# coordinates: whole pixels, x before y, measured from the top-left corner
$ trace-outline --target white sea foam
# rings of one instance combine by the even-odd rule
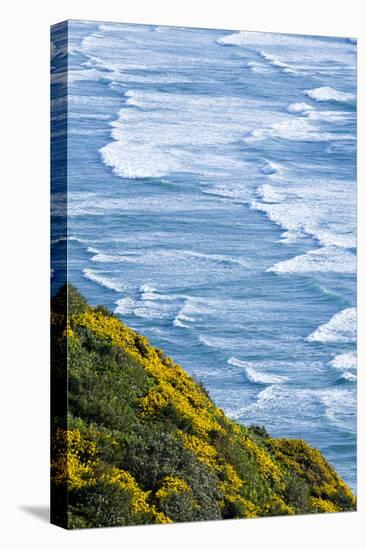
[[[138,317],[150,319],[173,319],[179,306],[180,297],[176,295],[161,294],[156,288],[150,284],[147,283],[142,285],[139,290],[140,296],[135,300],[129,297],[116,301],[117,307],[115,311],[122,314],[127,314],[132,313]]]
[[[320,102],[325,101],[331,101],[344,102],[353,100],[355,98],[354,94],[350,93],[342,92],[334,89],[328,86],[323,86],[325,87],[320,87],[312,89],[306,91],[305,94],[312,99]]]
[[[119,39],[121,31],[126,34],[133,33],[133,35],[138,35],[143,33],[146,29],[145,25],[122,23],[104,22],[98,25],[98,30],[96,34],[102,37],[104,35],[98,33],[109,33],[116,33]],[[138,39],[136,36],[136,40]]]
[[[193,322],[196,320],[192,317],[190,317],[181,313],[180,312],[179,317],[180,319],[184,321]]]
[[[203,335],[199,335],[199,341],[208,347],[212,347],[218,349],[222,349],[227,350],[233,348],[238,348],[242,347],[243,343],[242,339],[230,337],[224,338],[226,337],[209,336]]]
[[[294,46],[294,36],[292,35],[269,33],[265,32],[240,31],[220,37],[216,42],[223,45],[256,46],[257,45],[268,45],[277,44]],[[296,35],[295,39],[298,38]]]
[[[260,55],[265,59],[270,62],[272,66],[281,68],[285,73],[294,74],[298,74],[298,71],[291,67],[291,65],[283,61],[283,59],[277,55],[272,54],[261,51],[260,50]]]
[[[198,297],[182,297],[185,300],[183,306],[179,310],[173,322],[174,325],[179,327],[190,328],[191,325],[198,320],[200,320],[203,316],[211,314],[214,310],[214,304],[209,300],[204,298]]]
[[[352,251],[356,245],[356,224],[355,211],[356,189],[355,182],[311,175],[311,171],[305,177],[303,173],[304,167],[299,163],[298,167],[293,164],[290,170],[286,169],[270,176],[270,183],[262,184],[257,190],[257,197],[262,200],[251,201],[251,208],[264,212],[270,220],[280,226],[284,231],[281,242],[288,243],[307,235],[316,239],[321,246],[321,248],[278,263],[271,267],[269,271],[286,272],[328,271],[352,273],[356,268],[356,258]],[[332,197],[332,204],[329,203],[329,197]]]
[[[323,390],[296,389],[276,384],[267,387],[260,392],[255,402],[229,411],[228,416],[234,419],[242,419],[247,422],[257,419],[259,415],[267,419],[267,425],[272,422],[274,417],[280,418],[283,426],[287,425],[289,429],[293,429],[294,421],[311,430],[314,425],[314,418],[320,414],[322,408],[329,422],[334,425],[349,432],[355,431],[356,396],[352,389],[343,389],[335,388]],[[297,415],[293,415],[296,408]]]
[[[287,111],[290,113],[297,113],[295,114],[302,113],[306,113],[314,108],[310,105],[306,103],[302,102],[297,102],[299,103],[292,103],[287,107]]]
[[[264,184],[258,188],[256,194],[266,203],[277,203],[287,198],[287,193],[280,189],[273,186],[269,184]]]
[[[238,419],[246,416],[250,416],[251,413],[259,410],[263,410],[270,409],[274,408],[274,410],[282,405],[283,407],[283,395],[289,394],[286,390],[282,391],[281,386],[275,385],[270,385],[259,393],[257,399],[254,403],[237,408],[236,410],[228,411],[228,416],[233,419]],[[281,418],[282,422],[285,419]]]
[[[174,159],[174,155],[166,153],[163,150],[157,151],[154,146],[149,146],[146,142],[142,145],[129,143],[125,140],[120,139],[119,141],[115,141],[101,148],[100,151],[103,161],[106,165],[112,167],[115,173],[122,178],[135,178],[158,177],[178,171],[183,167],[178,160]]]
[[[145,284],[140,287],[141,299],[144,300],[153,301],[157,300],[170,301],[176,301],[179,297],[180,296],[174,295],[170,295],[162,294],[154,287],[148,284]]]
[[[265,161],[261,167],[261,170],[263,174],[269,175],[281,172],[282,168],[280,164],[272,161]]]
[[[173,325],[177,327],[184,328],[190,328],[182,322],[177,316],[173,321]]]
[[[111,124],[113,141],[99,149],[104,163],[113,168],[114,172],[122,178],[160,177],[178,172],[188,172],[211,176],[232,174],[233,167],[240,171],[247,167],[248,163],[239,159],[231,159],[222,154],[222,146],[240,140],[243,135],[243,127],[253,131],[262,120],[271,124],[283,118],[284,114],[273,111],[263,110],[263,101],[222,96],[215,97],[148,91],[129,90],[125,95],[127,106],[121,109],[117,120]],[[204,152],[209,148],[210,154],[196,154],[196,147],[201,147]]]
[[[179,29],[163,27],[159,31],[140,25],[133,29],[126,25],[119,25],[116,29],[103,25],[97,31],[90,34],[83,39],[80,48],[83,54],[88,56],[90,66],[97,66],[108,70],[116,81],[136,77],[136,81],[148,83],[153,82],[178,82],[187,81],[187,70],[191,69],[188,74],[194,80],[200,77],[200,72],[197,76],[197,56],[193,52],[187,53],[187,33],[190,29]],[[192,33],[190,38],[193,47],[200,51],[200,59],[206,66],[215,65],[215,60],[208,53],[205,58],[206,48],[201,46],[208,43],[197,33]],[[223,59],[221,63],[231,66],[230,60]],[[152,39],[154,44],[153,51],[151,47]],[[146,70],[145,74],[141,74],[142,70]],[[174,42],[174,48],[170,47]]]
[[[212,313],[213,309],[213,304],[208,300],[203,298],[197,297],[185,297],[185,301],[183,305],[179,310],[173,322],[174,325],[179,327],[190,328],[191,324],[201,319],[202,316]]]
[[[147,300],[138,305],[134,309],[134,315],[144,318],[160,320],[165,319],[171,319],[174,315],[174,309],[171,305],[162,302],[150,301]]]
[[[104,287],[113,290],[117,292],[123,292],[125,289],[125,285],[117,281],[111,277],[109,277],[101,273],[88,268],[84,268],[83,273],[84,277],[99,284]]]
[[[152,295],[154,300],[156,296],[157,289],[149,284],[142,284],[140,288],[141,297],[144,299],[150,299],[150,298]]]
[[[267,269],[268,272],[283,273],[297,273],[320,272],[349,273],[354,273],[356,270],[356,256],[350,252],[334,247],[329,246],[314,250],[287,260],[279,262]]]
[[[349,433],[355,432],[356,422],[355,423],[356,403],[356,395],[354,391],[338,389],[323,390],[319,392],[319,397],[321,402],[325,407],[326,416],[331,423],[336,426],[347,431]]]
[[[351,351],[353,352],[348,352],[340,354],[336,356],[330,361],[330,365],[337,369],[341,370],[356,369],[357,367],[357,355],[355,351]]]
[[[350,352],[343,353],[334,357],[329,363],[331,366],[342,373],[342,378],[348,381],[353,382],[357,381],[356,369],[357,371],[357,355],[355,350]]]
[[[102,77],[107,76],[105,72],[100,71],[94,68],[89,69],[77,70],[69,70],[67,74],[68,74],[68,84],[72,84],[78,81],[87,80],[98,81]]]
[[[186,328],[191,328],[184,322],[191,322],[195,320],[182,314],[178,314],[174,319],[173,321],[173,325],[177,327]]]
[[[244,369],[247,379],[251,382],[257,384],[275,384],[283,382],[288,379],[286,377],[260,372],[258,369],[253,367],[251,362],[243,361],[239,360],[232,356],[227,362],[231,365]]]
[[[297,241],[302,237],[304,237],[304,233],[300,231],[292,230],[287,230],[289,231],[285,231],[281,234],[281,238],[277,241],[285,244],[291,244]]]
[[[257,128],[251,132],[249,136],[245,137],[244,141],[249,143],[270,138],[278,138],[293,141],[312,141],[316,142],[329,141],[355,140],[355,137],[345,133],[325,131],[321,130],[317,124],[313,122],[311,117],[299,117],[297,118],[289,118],[280,122],[275,123],[265,127]]]
[[[70,236],[66,239],[70,241],[75,241],[80,243],[83,244],[87,244],[92,242],[94,242],[89,239],[85,239],[74,236]]]
[[[194,318],[183,314],[184,313],[179,312],[176,316],[173,321],[173,325],[177,327],[189,328],[189,323],[191,323],[195,321],[195,319]]]
[[[125,297],[120,299],[115,302],[116,303],[116,307],[114,311],[115,314],[119,314],[124,315],[133,313],[135,306],[136,308],[136,301],[129,297]]]
[[[351,112],[341,111],[327,111],[323,110],[323,111],[314,110],[307,113],[307,116],[310,120],[323,122],[344,122],[355,118],[355,114]]]
[[[273,182],[260,186],[257,191],[258,196],[262,198],[262,202],[252,200],[251,207],[265,213],[269,219],[287,231],[305,233],[317,239],[320,244],[327,247],[354,248],[356,244],[355,233],[355,217],[354,213],[355,185],[351,182],[336,182],[318,181],[314,187],[305,181],[299,181],[295,184],[287,183],[287,181]],[[332,191],[333,205],[339,205],[337,220],[329,219],[333,212],[329,210],[329,196]]]
[[[252,32],[242,31],[223,36],[216,41],[221,45],[226,45],[236,46],[251,50],[256,50],[272,66],[290,74],[299,75],[310,73],[329,74],[336,66],[342,69],[354,69],[356,52],[354,45],[350,44],[346,48],[344,43],[333,41],[331,44],[319,37],[283,34],[278,33]]]
[[[347,372],[343,372],[342,377],[344,379],[351,382],[356,382],[357,378],[358,377],[354,374],[346,371]]]
[[[355,342],[356,338],[357,319],[356,318],[356,308],[347,308],[335,314],[327,323],[323,324],[306,338],[307,340],[312,342],[331,343],[344,343]]]
[[[266,64],[253,61],[247,63],[247,67],[254,73],[263,74],[265,74],[269,72],[269,70]]]
[[[132,258],[126,255],[111,254],[107,254],[101,253],[97,251],[97,252],[91,259],[91,261],[95,262],[104,263],[118,263],[123,262],[134,261],[134,260],[133,256]]]

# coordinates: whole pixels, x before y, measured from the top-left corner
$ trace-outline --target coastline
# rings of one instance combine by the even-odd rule
[[[67,419],[53,415],[53,449],[52,484],[54,495],[67,492],[67,510],[61,510],[61,516],[54,515],[54,523],[70,528],[271,516],[356,510],[356,500],[349,488],[319,452],[300,439],[272,439],[261,425],[247,427],[231,420],[214,404],[204,387],[190,376],[161,350],[152,346],[146,337],[129,328],[103,306],[90,307],[81,295],[70,285],[59,291],[52,304],[52,330],[53,350],[68,348],[67,364],[68,384]],[[64,385],[65,354],[53,354],[53,375]]]

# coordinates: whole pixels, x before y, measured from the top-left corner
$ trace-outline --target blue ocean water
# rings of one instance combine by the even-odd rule
[[[264,425],[272,436],[299,437],[321,450],[345,480],[356,490],[356,44],[352,39],[72,21],[68,30],[68,260],[69,278],[92,304],[104,303],[130,325],[146,335],[204,383],[213,399],[229,416],[243,423]],[[66,242],[53,238],[55,254]],[[57,32],[52,51],[58,56]],[[62,86],[55,70],[54,87]],[[54,265],[54,281],[59,276]]]

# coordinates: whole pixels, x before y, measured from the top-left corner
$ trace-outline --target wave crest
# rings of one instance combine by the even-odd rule
[[[122,292],[125,290],[125,286],[119,282],[112,278],[107,276],[102,273],[93,270],[89,268],[85,268],[83,271],[83,276],[88,279],[99,284],[104,287],[108,289],[113,290],[117,292]]]
[[[304,254],[296,256],[288,260],[282,261],[275,264],[271,267],[267,269],[267,272],[282,273],[304,273],[315,272],[352,273],[356,272],[356,258],[351,252],[332,246],[309,251]]]
[[[348,343],[355,342],[356,338],[357,319],[356,318],[356,308],[347,308],[335,314],[327,323],[323,324],[306,338],[309,342],[331,343]],[[340,360],[338,358],[338,366]],[[344,356],[342,360],[344,362]]]
[[[265,372],[260,372],[251,365],[251,363],[239,360],[232,356],[227,362],[228,364],[244,369],[246,377],[249,382],[256,384],[277,384],[286,381],[287,379],[286,377],[264,373]]]
[[[323,86],[325,87],[320,87],[312,89],[306,91],[305,94],[312,99],[319,102],[326,101],[330,101],[345,102],[354,100],[355,98],[354,94],[345,92],[342,92],[328,86]]]

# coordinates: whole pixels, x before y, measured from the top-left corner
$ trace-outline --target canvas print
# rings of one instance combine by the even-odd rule
[[[356,39],[72,20],[51,27],[51,90],[52,222],[51,249],[52,385],[51,522],[70,529],[352,511],[356,509]]]

